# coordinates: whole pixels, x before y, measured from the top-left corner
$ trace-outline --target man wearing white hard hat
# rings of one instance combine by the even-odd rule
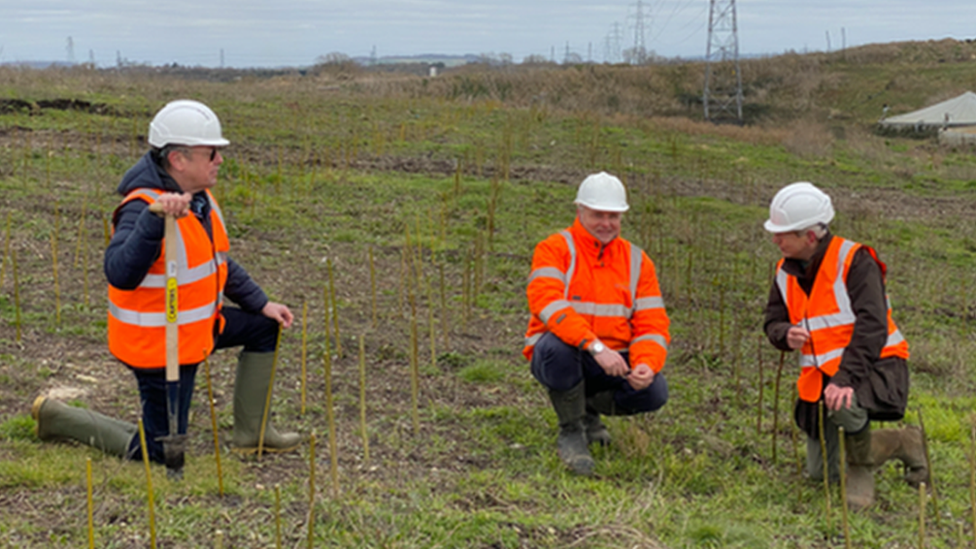
[[[242,346],[235,377],[233,444],[246,453],[257,449],[259,432],[270,383],[279,326],[287,328],[294,319],[287,305],[272,302],[241,266],[228,257],[229,239],[220,207],[209,190],[215,186],[224,148],[230,142],[223,137],[219,119],[209,107],[194,100],[177,100],[165,105],[150,123],[148,141],[152,148],[124,176],[116,191],[123,197],[112,218],[114,234],[104,256],[104,271],[109,282],[108,349],[135,375],[140,393],[149,459],[182,469],[182,451],[178,463],[166,463],[163,438],[185,434],[197,365],[216,349]],[[32,410],[41,440],[72,439],[117,455],[141,460],[140,444],[135,425],[64,404],[50,397],[37,397]],[[167,380],[165,376],[167,308],[166,289],[171,274],[175,277],[179,356],[178,406],[178,434],[169,431],[167,403]],[[284,451],[296,448],[301,440],[297,433],[280,433],[268,423],[262,444],[267,451]],[[164,217],[149,210],[154,203],[164,215],[175,217],[175,242],[164,240]],[[169,270],[162,250],[170,245],[176,249],[175,269]],[[222,306],[224,297],[238,306]]]
[[[531,362],[531,373],[547,390],[559,423],[558,452],[563,462],[576,474],[592,475],[594,464],[588,444],[610,444],[610,436],[599,415],[628,415],[658,410],[668,399],[667,382],[660,372],[665,363],[669,341],[669,321],[660,292],[654,264],[640,248],[619,237],[623,213],[629,209],[625,187],[618,178],[603,172],[588,176],[579,187],[575,202],[577,215],[573,225],[546,238],[536,246],[527,291],[531,315],[523,353]]]
[[[766,306],[764,328],[771,344],[784,351],[800,351],[800,370],[795,418],[799,427],[807,434],[807,475],[822,482],[825,462],[819,438],[821,405],[829,480],[839,480],[839,427],[844,428],[848,478],[848,504],[857,509],[870,505],[874,499],[873,469],[890,459],[900,459],[907,466],[906,481],[915,486],[928,478],[920,431],[916,429],[871,430],[870,420],[892,421],[902,419],[907,403],[909,380],[907,365],[908,345],[893,320],[885,289],[886,266],[871,247],[832,235],[828,225],[835,216],[831,198],[809,182],[796,182],[781,189],[771,201],[769,219],[763,224],[782,253]]]

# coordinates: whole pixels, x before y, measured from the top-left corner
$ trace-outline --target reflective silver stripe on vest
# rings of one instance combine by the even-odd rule
[[[542,332],[544,333],[539,333],[529,337],[525,338],[525,346],[534,346],[541,338],[546,332]]]
[[[852,253],[855,243],[841,238],[842,242],[838,255],[838,263],[836,277],[833,286],[835,301],[839,309],[837,313],[809,317],[804,319],[805,326],[810,332],[818,330],[853,324],[856,319],[851,304],[843,274],[848,255]],[[789,310],[790,304],[787,296],[788,276],[781,266],[776,275],[776,283],[784,302]]]
[[[855,243],[848,240],[843,240],[838,255],[838,260],[837,271],[833,289],[839,312],[832,316],[846,315],[841,319],[847,321],[842,324],[853,324],[856,318],[853,311],[844,278],[844,267]]]
[[[668,349],[668,345],[666,340],[663,335],[653,334],[647,334],[635,338],[630,342],[630,346],[628,349],[638,342],[647,340],[652,341],[656,343],[662,347],[666,352]]]
[[[111,303],[109,305],[109,313],[121,322],[128,324],[146,328],[163,327],[166,325],[166,312],[154,313],[142,313],[130,310],[122,309]],[[212,303],[201,307],[185,311],[179,311],[177,322],[178,325],[185,325],[196,322],[209,319],[216,313],[216,303]]]
[[[575,272],[577,256],[575,247],[571,233],[566,230],[559,231],[559,233],[566,241],[570,255],[570,264],[567,272],[563,275],[565,284],[564,293],[564,297],[568,299],[570,283]]]
[[[554,267],[543,267],[533,271],[530,274],[528,280],[529,283],[538,278],[554,278],[560,280],[565,284],[565,273]]]
[[[221,225],[225,227],[227,226],[224,220],[221,209],[214,199],[207,192],[207,196],[210,207],[217,216],[220,221]]]
[[[885,347],[890,347],[902,343],[905,339],[900,330],[901,329],[897,329],[892,333],[888,336]]]
[[[599,317],[629,317],[630,309],[623,305],[615,304],[599,304],[590,302],[573,301],[569,303],[576,312],[580,314],[584,314]]]
[[[642,253],[641,249],[631,242],[631,258],[629,275],[630,277],[630,295],[635,310],[637,305],[637,289],[642,267]],[[632,310],[627,316],[628,320],[632,315]]]
[[[802,354],[800,358],[800,367],[820,367],[832,360],[841,357],[845,350],[842,348],[836,350],[814,356],[809,354]]]
[[[210,261],[191,269],[178,269],[177,278],[178,285],[184,285],[196,282],[212,275],[217,271],[217,263]],[[162,274],[147,274],[140,285],[143,288],[165,288],[166,275]],[[220,254],[225,258],[227,254]],[[219,261],[220,265],[225,261]]]
[[[538,314],[543,323],[548,324],[550,317],[558,311],[571,306],[570,302],[565,300],[555,300],[548,305]]]
[[[664,308],[663,297],[646,297],[644,298],[640,298],[636,300],[634,309],[635,311]]]
[[[789,307],[789,301],[787,296],[788,276],[781,264],[777,272],[776,277],[776,285],[780,292],[783,303]]]
[[[852,312],[842,312],[834,314],[817,316],[806,319],[804,327],[811,331],[847,325],[854,323],[856,318]]]

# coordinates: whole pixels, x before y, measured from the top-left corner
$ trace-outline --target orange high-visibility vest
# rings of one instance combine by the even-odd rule
[[[227,275],[227,256],[229,241],[221,211],[212,195],[207,190],[213,241],[202,224],[193,214],[177,220],[177,237],[175,242],[164,241],[160,255],[138,287],[132,290],[124,290],[109,285],[108,340],[110,352],[127,365],[139,368],[160,368],[166,365],[165,327],[166,323],[165,300],[166,279],[165,246],[177,246],[177,259],[179,364],[197,364],[212,352],[214,344],[213,332],[215,323],[221,321],[220,312]],[[162,192],[155,189],[137,189],[126,196],[122,204],[137,199],[153,204]]]
[[[783,258],[777,265],[776,283],[789,313],[791,323],[807,329],[811,336],[801,349],[800,365],[802,370],[797,383],[799,398],[810,403],[819,401],[822,391],[822,374],[833,376],[838,370],[845,350],[852,338],[856,319],[847,289],[846,280],[855,252],[863,246],[878,264],[884,277],[886,267],[872,248],[834,236],[827,248],[809,296],[802,289],[795,276],[787,274],[782,268]],[[896,356],[907,359],[909,355],[907,342],[891,318],[890,300],[887,304],[888,339],[878,359]]]
[[[584,229],[577,218],[572,227],[550,236],[536,246],[527,292],[531,315],[528,326],[523,354],[531,360],[535,343],[547,332],[552,332],[561,340],[576,347],[585,347],[598,338],[609,348],[619,351],[628,351],[631,367],[644,363],[657,372],[664,366],[670,339],[668,319],[656,276],[654,264],[640,248],[619,237],[604,246]]]

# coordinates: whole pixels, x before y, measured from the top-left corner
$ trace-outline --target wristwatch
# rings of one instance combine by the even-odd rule
[[[588,349],[588,351],[593,357],[600,353],[607,349],[606,347],[601,341],[597,340],[592,343]]]

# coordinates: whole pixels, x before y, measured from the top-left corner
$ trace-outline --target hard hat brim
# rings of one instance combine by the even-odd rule
[[[617,212],[621,213],[629,210],[629,204],[621,207],[610,207],[603,205],[595,207],[582,201],[576,200],[578,201],[574,201],[575,204],[584,206],[589,209],[594,211],[611,212]]]

